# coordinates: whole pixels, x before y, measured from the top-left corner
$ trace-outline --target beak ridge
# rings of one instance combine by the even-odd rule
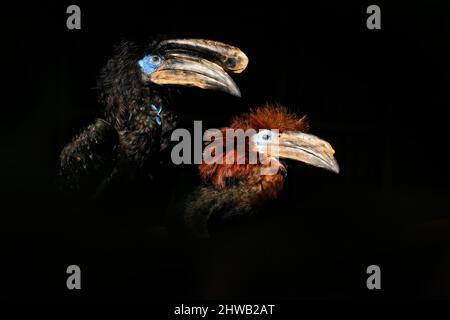
[[[199,57],[202,57],[216,63],[228,72],[241,73],[248,66],[248,57],[238,48],[221,42],[202,39],[175,39],[163,41],[159,44],[159,49],[165,52],[188,52]]]
[[[239,49],[220,42],[198,39],[177,39],[164,41],[159,44],[158,50],[164,53],[164,61],[158,69],[150,76],[150,80],[155,83],[161,85],[171,84],[189,86],[222,91],[237,97],[241,96],[239,88],[226,71],[233,73],[240,73],[245,69],[248,63],[248,57]]]

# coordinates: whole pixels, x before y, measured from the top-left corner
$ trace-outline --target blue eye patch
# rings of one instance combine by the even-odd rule
[[[157,54],[152,54],[150,55],[145,55],[142,59],[137,62],[142,69],[145,74],[150,75],[155,72],[162,63],[164,59],[161,55]]]

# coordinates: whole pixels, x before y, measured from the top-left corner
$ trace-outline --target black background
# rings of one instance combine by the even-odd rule
[[[444,1],[416,1],[399,4],[377,2],[382,11],[382,30],[368,30],[366,9],[371,3],[345,3],[338,1],[299,3],[276,1],[265,4],[231,2],[201,3],[163,1],[103,3],[79,3],[82,13],[82,30],[66,30],[67,4],[17,4],[2,10],[2,74],[1,159],[0,269],[2,277],[1,297],[152,297],[173,300],[242,298],[253,299],[354,298],[450,298],[450,235],[448,135],[450,96],[449,5]],[[157,34],[169,34],[175,37],[204,38],[226,42],[242,49],[250,58],[249,68],[235,79],[243,94],[241,100],[216,92],[185,90],[179,102],[186,121],[203,120],[204,128],[224,126],[232,116],[267,102],[278,102],[311,119],[311,132],[329,141],[334,147],[341,169],[339,176],[314,168],[292,164],[282,197],[260,215],[221,232],[206,242],[185,242],[165,235],[164,231],[146,226],[130,212],[115,216],[84,210],[74,210],[55,193],[55,167],[60,151],[76,132],[102,114],[102,106],[97,102],[96,79],[100,69],[111,56],[113,45],[122,38],[144,41]],[[82,291],[69,291],[66,287],[66,267],[72,264],[80,265],[82,272]],[[366,267],[372,264],[380,265],[382,273],[382,291],[369,291],[366,287]],[[164,205],[149,195],[148,215]],[[164,188],[174,187],[180,182],[166,181]],[[186,177],[196,168],[185,167]]]

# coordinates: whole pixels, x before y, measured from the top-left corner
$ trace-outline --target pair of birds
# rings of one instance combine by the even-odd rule
[[[248,59],[240,49],[220,42],[196,39],[155,40],[145,47],[129,42],[121,42],[115,49],[115,53],[102,70],[99,78],[100,98],[105,107],[105,116],[81,131],[61,152],[58,171],[59,181],[64,190],[74,194],[99,197],[111,191],[121,195],[137,181],[145,180],[158,185],[158,173],[161,169],[161,156],[169,149],[170,137],[178,122],[177,113],[172,106],[173,95],[179,85],[212,90],[219,90],[240,97],[239,89],[228,73],[240,73],[247,67]],[[245,130],[254,129],[256,133],[247,140],[247,148],[255,148],[276,166],[275,174],[262,176],[261,172],[269,165],[266,160],[252,164],[247,161],[243,164],[234,163],[212,164],[203,163],[198,166],[202,184],[182,202],[182,218],[184,225],[196,236],[208,236],[208,223],[212,217],[226,218],[250,213],[269,200],[276,199],[282,189],[286,176],[286,167],[282,159],[289,159],[302,162],[339,173],[338,164],[333,156],[334,151],[328,142],[308,133],[308,124],[306,116],[301,118],[281,106],[264,106],[237,117],[230,124],[228,128]],[[278,152],[279,158],[269,152],[275,148]],[[279,130],[276,138],[272,129]]]

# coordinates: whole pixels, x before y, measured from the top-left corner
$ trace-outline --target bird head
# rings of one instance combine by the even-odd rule
[[[287,170],[283,160],[292,160],[328,170],[339,174],[339,167],[334,155],[334,151],[329,143],[314,135],[307,133],[309,129],[307,116],[301,118],[281,106],[266,106],[252,110],[248,113],[235,118],[231,123],[229,128],[255,132],[246,139],[245,154],[238,154],[237,148],[229,149],[233,154],[234,163],[225,160],[227,152],[223,153],[224,159],[223,164],[214,163],[210,164],[202,163],[200,167],[200,174],[203,180],[218,188],[222,188],[242,179],[251,180],[251,183],[265,183],[272,182],[283,183]],[[258,151],[258,161],[252,164],[249,160],[249,151]],[[272,175],[265,176],[261,169],[269,167],[275,167]],[[227,128],[223,128],[224,145],[230,144],[235,145],[235,138],[228,142],[225,134]],[[240,157],[244,157],[243,161],[239,162]]]
[[[106,119],[120,130],[126,127],[131,112],[139,113],[138,109],[151,104],[158,105],[170,105],[172,92],[181,86],[195,87],[212,90],[219,90],[235,96],[240,96],[239,89],[228,73],[240,73],[245,69],[248,63],[248,57],[239,49],[223,43],[208,40],[194,39],[176,39],[174,40],[154,40],[146,45],[140,45],[131,41],[121,41],[115,47],[113,56],[102,69],[98,81],[101,102],[106,105]]]
[[[285,107],[269,107],[271,106],[257,109],[233,121],[231,127],[243,127],[247,129],[252,128],[258,132],[250,138],[250,148],[255,149],[261,156],[273,161],[279,160],[277,158],[297,161],[334,172],[339,174],[339,167],[337,162],[334,157],[335,152],[330,144],[326,141],[314,135],[307,133],[309,130],[309,125],[307,116],[300,118],[295,114],[289,112]]]

